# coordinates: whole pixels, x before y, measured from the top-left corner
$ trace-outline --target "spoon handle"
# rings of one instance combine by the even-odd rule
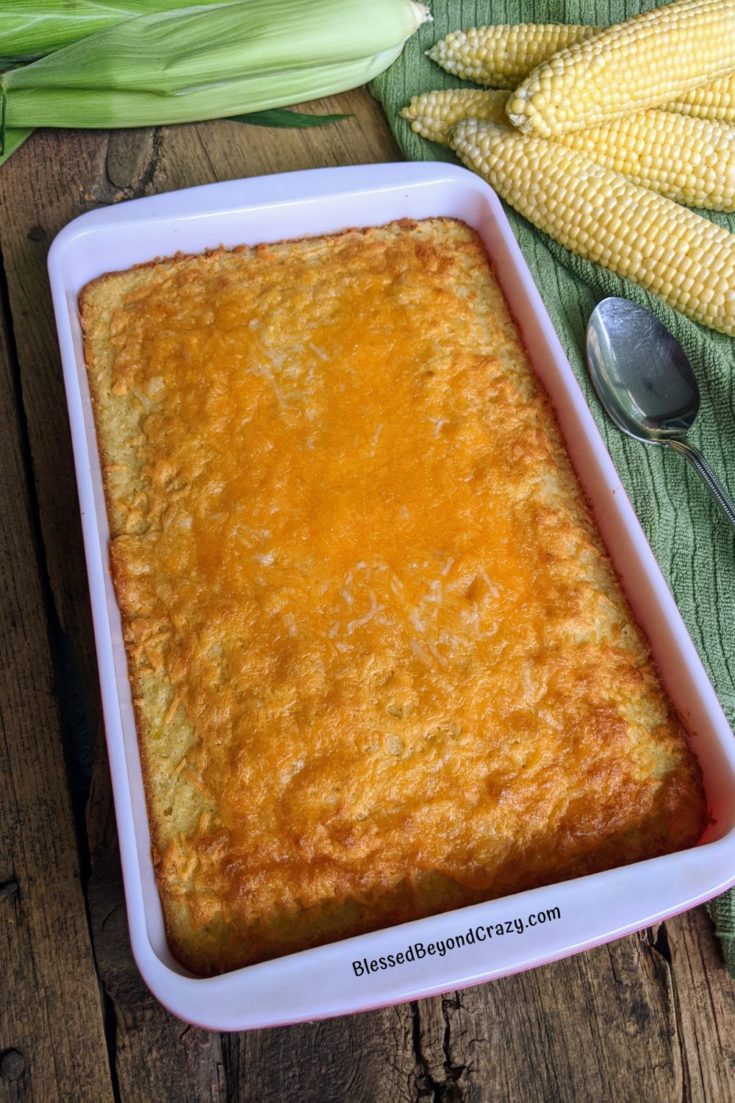
[[[735,505],[709,465],[697,448],[687,441],[681,440],[671,440],[667,442],[674,450],[688,459],[691,463],[718,502],[734,529],[735,529]]]

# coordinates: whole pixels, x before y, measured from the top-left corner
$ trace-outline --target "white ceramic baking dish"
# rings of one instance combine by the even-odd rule
[[[133,952],[143,978],[160,1001],[180,1018],[212,1030],[236,1030],[338,1015],[443,992],[520,971],[611,940],[707,900],[735,882],[735,741],[583,398],[494,192],[475,175],[447,164],[400,164],[325,169],[222,183],[130,202],[85,214],[63,229],[52,245],[49,264],[74,449],[111,770]],[[457,216],[478,230],[486,245],[533,362],[555,404],[572,460],[593,506],[600,529],[639,620],[649,638],[667,688],[693,732],[693,748],[703,768],[712,822],[702,843],[691,850],[508,897],[324,946],[206,980],[192,977],[179,966],[168,949],[150,854],[146,809],[119,613],[108,570],[108,524],[84,362],[77,299],[81,287],[100,274],[171,254],[336,231],[346,227],[382,224],[398,217]]]

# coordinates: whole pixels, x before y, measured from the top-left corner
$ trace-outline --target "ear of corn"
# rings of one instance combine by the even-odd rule
[[[662,105],[666,110],[673,111],[703,119],[735,124],[735,72],[707,84],[698,86],[670,103]]]
[[[596,162],[623,174],[633,181],[685,205],[725,211],[735,210],[735,129],[724,124],[654,109],[623,117],[598,127],[561,136],[552,140],[586,155]],[[451,128],[463,119],[473,119],[509,126],[505,108],[509,93],[504,90],[472,89],[454,89],[426,93],[415,97],[401,113],[416,133],[429,140],[449,145]]]
[[[447,71],[463,79],[491,87],[512,89],[537,66],[559,51],[590,37],[604,28],[577,24],[500,24],[453,31],[435,43],[426,55]]]
[[[179,95],[160,95],[156,93],[109,89],[99,90],[48,88],[24,88],[7,94],[7,122],[12,127],[41,126],[91,128],[119,128],[166,125],[222,118],[264,110],[324,96],[366,83],[389,66],[400,54],[402,45],[374,56],[338,64],[262,74],[188,91]]]
[[[410,124],[414,132],[427,139],[442,144],[448,144],[451,129],[457,122],[470,118],[493,122],[499,125],[509,125],[505,109],[509,93],[504,90],[474,89],[451,89],[440,91],[432,91],[413,97],[409,104],[401,110],[401,114]]]
[[[577,24],[499,24],[451,32],[436,43],[426,54],[448,72],[462,79],[497,89],[514,89],[536,67],[561,50],[590,38],[606,28]],[[669,103],[661,104],[664,109],[707,119],[735,124],[735,72],[698,86]]]
[[[533,224],[572,251],[644,286],[690,318],[735,337],[735,235],[680,205],[635,184],[620,175],[563,146],[488,123],[469,120],[458,124],[452,131],[452,145],[465,164],[482,175],[505,200]]]
[[[729,0],[677,0],[609,28],[555,55],[532,71],[516,89],[507,109],[512,122],[522,131],[548,137],[595,125],[630,112],[670,101],[697,86],[735,69],[735,5]]]
[[[356,61],[391,49],[411,35],[426,16],[426,9],[408,0],[372,0],[370,7],[341,0],[311,0],[307,6],[300,0],[240,0],[207,8],[192,7],[140,17],[126,21],[6,75],[6,90],[32,88],[122,89],[172,95],[249,76]]]
[[[599,127],[563,135],[556,140],[568,148],[578,151],[597,163],[622,174],[634,182],[684,205],[723,211],[735,211],[735,129],[722,123],[654,109],[618,118]]]
[[[3,0],[0,4],[0,67],[32,60],[135,16],[188,7],[188,0],[71,0]],[[223,2],[223,0],[197,0],[198,6]]]
[[[182,10],[135,18],[66,47],[30,65],[4,73],[0,78],[7,127],[44,126],[121,127],[174,123],[239,114],[314,98],[361,85],[386,68],[399,54],[406,39],[430,16],[426,7],[411,0],[373,0],[369,6],[349,0],[311,0],[307,6],[297,0],[237,0],[226,5]]]

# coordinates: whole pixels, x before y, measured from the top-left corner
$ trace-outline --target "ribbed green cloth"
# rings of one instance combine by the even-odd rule
[[[665,449],[646,446],[626,438],[605,417],[588,380],[583,358],[585,325],[596,302],[608,295],[626,296],[653,311],[679,339],[694,366],[702,392],[701,412],[690,437],[709,459],[731,494],[735,495],[735,341],[695,324],[634,284],[571,254],[506,207],[511,224],[560,338],[685,621],[730,722],[735,726],[735,536],[706,489],[682,458]],[[382,106],[401,149],[408,159],[456,161],[448,150],[417,137],[398,113],[414,94],[433,89],[464,86],[425,57],[425,50],[450,30],[494,23],[559,22],[602,24],[615,22],[657,5],[649,0],[432,0],[433,20],[409,41],[400,58],[370,86]],[[735,976],[735,889],[709,904],[728,968]],[[710,215],[735,233],[735,215]]]

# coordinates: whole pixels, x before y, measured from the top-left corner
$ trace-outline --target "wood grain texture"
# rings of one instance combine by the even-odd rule
[[[111,837],[109,848],[96,852],[89,892],[91,918],[99,972],[109,1003],[110,1031],[113,1038],[115,1075],[122,1099],[161,1103],[175,1103],[183,1098],[214,1103],[227,1097],[220,1036],[190,1027],[167,1013],[147,989],[140,977],[131,954],[116,841]]]
[[[53,839],[38,832],[32,855],[17,850],[33,843],[22,823],[49,824],[50,792],[63,791],[63,764],[51,734],[59,724],[50,690],[51,672],[44,636],[49,617],[56,620],[55,643],[66,655],[60,724],[99,734],[99,701],[70,448],[45,269],[46,252],[53,235],[75,215],[100,204],[225,179],[327,165],[400,159],[380,112],[365,90],[306,106],[305,110],[351,113],[352,118],[322,129],[272,131],[231,122],[136,132],[35,134],[0,172],[0,229],[27,442],[32,463],[47,594],[45,605],[33,595],[35,561],[27,517],[32,501],[13,502],[23,478],[9,475],[11,517],[20,519],[2,552],[0,571],[21,571],[10,590],[7,650],[3,652],[2,723],[22,732],[20,746],[37,746],[33,759],[11,750],[21,787],[0,815],[0,909],[9,914],[0,937],[12,997],[10,1023],[42,1006],[38,1022],[0,1034],[0,1099],[85,1099],[69,1088],[72,1069],[92,1098],[130,1103],[220,1101],[226,1103],[457,1101],[606,1103],[735,1100],[735,984],[722,967],[717,944],[703,909],[672,920],[661,928],[519,976],[437,999],[338,1020],[221,1037],[184,1026],[161,1009],[141,982],[129,951],[105,752],[98,747],[79,856],[59,844],[59,831],[69,829],[68,805]],[[70,977],[60,963],[43,962],[49,934],[83,943],[86,923],[76,861],[91,864],[88,903],[104,1004],[89,995],[89,964]],[[20,876],[32,859],[74,889],[63,892],[64,918],[52,922]],[[58,993],[38,1002],[43,985]],[[110,1059],[101,1043],[103,1025],[107,1032]],[[22,658],[27,675],[12,669]],[[66,758],[74,775],[74,747]],[[74,998],[83,982],[87,999]],[[32,897],[31,917],[22,911]]]
[[[14,383],[4,334],[0,328],[0,493],[3,504],[3,523],[0,527],[0,870],[0,975],[3,981],[0,1008],[0,1099],[88,1100],[93,1103],[111,1098],[107,1052],[101,1015],[101,1004],[79,874],[79,861],[72,810],[67,787],[59,718],[53,694],[53,679],[43,587],[39,578]]]
[[[416,1088],[419,1070],[413,1047],[413,1010],[408,1005],[351,1017],[229,1036],[223,1040],[228,1070],[229,1103],[259,1103],[263,1100],[291,1100],[339,1103],[364,1100],[373,1103],[408,1103],[417,1099]]]
[[[512,1101],[519,1098],[540,1103],[546,1100],[644,1100],[656,1103],[680,1098],[680,1063],[668,994],[668,965],[646,937],[632,937],[537,970],[422,1005],[421,1051],[427,1080],[437,1093],[450,1084],[458,1099]]]
[[[699,908],[678,917],[666,924],[672,975],[672,1001],[676,1025],[676,1040],[682,1056],[682,1098],[697,1103],[735,1099],[735,982],[725,969],[718,943],[712,934],[711,923],[704,910]]]

